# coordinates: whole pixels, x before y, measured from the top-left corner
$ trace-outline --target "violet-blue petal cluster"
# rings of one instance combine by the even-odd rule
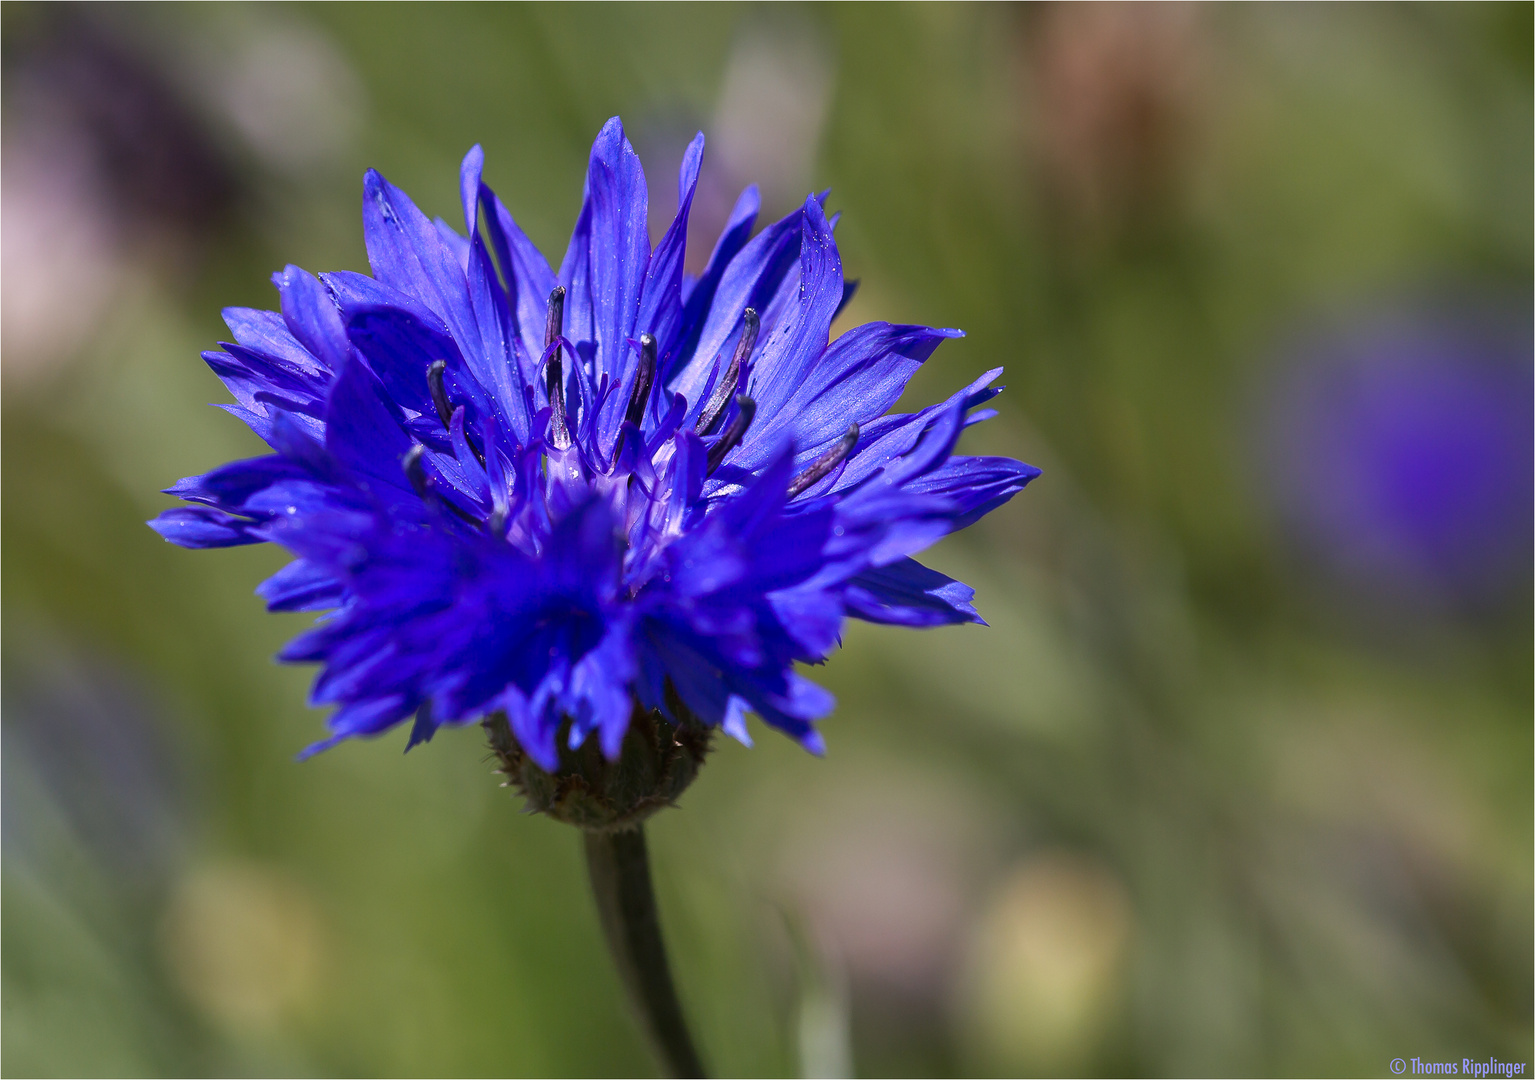
[[[297,558],[257,589],[272,611],[333,609],[279,654],[284,661],[322,664],[310,701],[335,709],[318,750],[416,718],[409,745],[501,709],[532,759],[553,771],[562,735],[573,749],[595,736],[607,758],[618,756],[635,702],[675,719],[675,703],[744,742],[748,711],[821,753],[815,722],[833,708],[831,695],[796,672],[795,662],[822,662],[837,642],[844,617],[919,627],[977,621],[970,588],[918,563],[910,556],[1002,504],[1039,473],[1015,459],[953,455],[960,432],[988,415],[998,369],[917,414],[888,414],[910,376],[954,330],[871,322],[829,341],[831,322],[850,294],[821,195],[752,236],[760,201],[754,187],[742,193],[700,276],[683,273],[687,225],[704,146],[700,134],[681,162],[678,214],[656,246],[649,243],[646,179],[617,118],[604,126],[592,149],[582,208],[562,264],[554,271],[482,179],[482,149],[467,154],[460,173],[464,233],[425,214],[374,170],[364,180],[363,227],[371,273],[312,274],[291,265],[275,276],[281,311],[225,310],[233,342],[203,356],[237,401],[224,407],[248,424],[274,452],[180,481],[167,491],[189,502],[150,522],[165,539],[193,549],[274,541]]]
[[[1529,574],[1532,553],[1531,342],[1528,318],[1485,304],[1475,306],[1432,295],[1378,311],[1356,313],[1340,324],[1313,331],[1290,347],[1265,389],[1262,446],[1266,493],[1301,549],[1351,588],[1436,604],[1456,600],[1474,609],[1503,603]]]

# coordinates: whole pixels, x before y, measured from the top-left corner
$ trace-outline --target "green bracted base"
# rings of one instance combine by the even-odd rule
[[[504,713],[496,712],[482,721],[502,776],[526,799],[528,812],[540,812],[588,831],[604,832],[634,828],[657,810],[673,804],[694,779],[710,747],[712,732],[674,701],[668,703],[682,722],[675,725],[659,714],[635,703],[619,759],[611,762],[604,757],[595,736],[576,750],[568,749],[568,720],[558,732],[559,767],[553,774],[543,769],[524,751],[513,734]]]

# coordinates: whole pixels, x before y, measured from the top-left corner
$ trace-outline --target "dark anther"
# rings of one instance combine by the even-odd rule
[[[438,359],[430,365],[427,372],[427,379],[432,400],[443,425],[446,428],[451,426],[453,410],[447,396],[444,381],[446,362]]]
[[[720,464],[724,458],[743,438],[755,415],[756,405],[753,399],[744,395],[735,397],[739,412],[720,438],[709,451],[707,458],[707,472],[712,473]]]
[[[551,410],[550,431],[551,441],[556,448],[564,449],[571,444],[566,419],[561,354],[557,349],[548,362],[546,389]]]
[[[546,392],[552,412],[550,424],[551,440],[557,448],[563,449],[571,445],[566,421],[561,351],[556,349],[549,361],[546,374]],[[546,351],[563,332],[563,309],[566,292],[564,286],[556,286],[550,294],[548,301],[545,347]]]
[[[833,446],[821,455],[808,467],[791,481],[787,490],[787,497],[792,499],[826,476],[851,453],[859,438],[859,425],[852,422],[842,438]]]
[[[428,501],[432,493],[430,480],[425,471],[422,461],[426,449],[422,444],[416,443],[402,457],[402,466],[411,485],[417,495],[424,501]]]
[[[482,522],[472,516],[451,501],[440,498],[424,468],[423,461],[425,447],[418,442],[402,456],[402,466],[414,491],[427,505],[444,508],[469,525],[475,527],[481,526]]]
[[[637,427],[641,426],[656,368],[656,341],[652,335],[645,333],[640,336],[640,358],[632,393],[626,414],[626,419]]]
[[[545,346],[546,349],[555,339],[563,333],[563,309],[566,292],[565,286],[557,285],[551,292],[548,299]]]
[[[427,379],[433,403],[444,427],[451,432],[454,410],[447,396],[444,381],[446,362],[439,359],[430,365],[427,372]],[[486,465],[484,454],[473,442],[469,442],[469,448],[482,468]]]
[[[741,365],[749,358],[757,340],[760,324],[757,312],[748,306],[743,313],[743,332],[731,361],[701,413],[695,428],[698,434],[707,434],[713,428],[735,391]]]

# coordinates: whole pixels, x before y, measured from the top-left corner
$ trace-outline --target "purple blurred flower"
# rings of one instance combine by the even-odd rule
[[[680,709],[745,741],[747,710],[819,753],[815,721],[832,708],[830,695],[794,672],[794,661],[821,662],[837,642],[844,615],[916,627],[977,620],[968,588],[909,557],[1006,501],[1039,473],[1014,459],[951,456],[961,430],[986,416],[996,370],[919,414],[887,415],[912,373],[952,331],[876,322],[828,342],[830,323],[846,298],[841,264],[820,196],[751,238],[759,197],[748,187],[697,280],[683,276],[685,235],[704,145],[699,135],[682,161],[677,217],[653,250],[647,232],[647,181],[617,118],[605,125],[592,150],[583,207],[557,274],[481,179],[482,150],[470,150],[460,174],[466,236],[424,214],[375,171],[365,176],[364,231],[373,276],[342,272],[315,277],[293,266],[275,276],[282,313],[226,309],[234,344],[203,355],[239,402],[228,406],[277,452],[183,480],[168,491],[196,505],[166,511],[151,524],[170,541],[192,548],[275,541],[299,557],[259,588],[272,610],[336,609],[282,652],[282,660],[322,663],[311,701],[337,707],[320,750],[348,737],[374,735],[415,714],[412,745],[437,729],[503,710],[518,741],[545,769],[555,769],[562,724],[573,749],[595,734],[606,757],[617,757],[636,703],[675,720]]]
[[[1532,382],[1530,337],[1518,324],[1477,310],[1445,315],[1430,309],[1363,320],[1345,331],[1312,340],[1302,360],[1280,377],[1269,404],[1268,465],[1280,508],[1297,539],[1338,574],[1372,588],[1482,602],[1529,572],[1532,534]]]

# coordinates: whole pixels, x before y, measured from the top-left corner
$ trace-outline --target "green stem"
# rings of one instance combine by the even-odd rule
[[[620,975],[666,1073],[674,1077],[701,1078],[706,1073],[688,1032],[672,980],[661,932],[651,879],[645,838],[641,826],[626,830],[584,833],[588,868],[604,933]]]

